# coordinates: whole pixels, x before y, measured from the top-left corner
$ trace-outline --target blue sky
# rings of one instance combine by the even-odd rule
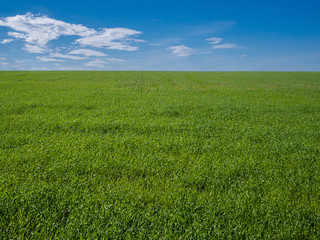
[[[190,71],[320,71],[320,2],[311,0],[297,1],[237,1],[233,0],[217,1],[124,1],[20,1],[0,1],[0,70],[147,70]]]

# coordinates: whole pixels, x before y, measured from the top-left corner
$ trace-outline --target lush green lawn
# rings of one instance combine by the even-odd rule
[[[51,72],[0,72],[0,239],[28,238],[47,239],[52,237],[64,239],[79,238],[146,239],[320,239],[320,73],[268,72]]]

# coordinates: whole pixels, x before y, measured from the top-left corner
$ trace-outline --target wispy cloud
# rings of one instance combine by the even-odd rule
[[[215,45],[211,48],[216,49],[227,49],[240,48],[239,45],[231,43],[227,43],[225,44],[221,44]]]
[[[123,62],[124,60],[123,59],[115,58],[107,58],[104,60],[107,60],[109,62]]]
[[[65,62],[65,60],[51,58],[38,56],[39,57],[35,57],[40,61],[45,62]]]
[[[223,38],[211,37],[206,39],[209,43],[213,45],[212,48],[215,49],[228,49],[235,48],[239,48],[241,47],[237,44],[231,43],[218,44],[223,40]]]
[[[31,53],[38,53],[49,52],[47,44],[52,40],[58,39],[61,35],[70,36],[72,35],[81,37],[75,41],[83,45],[97,47],[101,47],[109,49],[113,49],[130,51],[134,51],[139,48],[136,46],[132,46],[133,43],[142,42],[143,40],[134,38],[142,32],[126,28],[103,28],[98,31],[84,26],[80,24],[72,24],[44,16],[28,13],[24,15],[18,15],[10,17],[7,17],[0,21],[0,26],[9,27],[15,31],[8,31],[8,35],[15,39],[19,39],[25,41],[25,50]],[[1,42],[6,43],[10,40],[6,39]]]
[[[88,67],[99,68],[110,68],[109,66],[105,66],[109,64],[109,62],[104,60],[99,59],[95,59],[95,60],[90,61],[84,64],[84,66]]]
[[[148,45],[153,46],[162,46],[162,44],[160,43],[151,43]]]
[[[42,46],[27,44],[25,44],[24,50],[25,50],[30,53],[43,53],[48,51],[47,47],[46,46]]]
[[[82,60],[87,59],[87,57],[83,57],[70,55],[58,53],[51,53],[49,56],[52,58],[62,58],[74,60]]]
[[[171,50],[172,50],[173,53],[179,56],[188,56],[192,54],[193,50],[193,49],[184,45],[180,45],[178,46],[174,46],[167,48]]]
[[[74,50],[68,53],[71,54],[80,55],[89,56],[94,56],[101,57],[106,56],[108,55],[104,53],[99,51],[88,49],[76,49],[78,50]]]
[[[76,42],[81,44],[84,45],[96,47],[104,47],[108,49],[124,50],[129,51],[134,51],[138,49],[138,47],[136,46],[131,46],[131,43],[136,41],[135,39],[128,37],[131,36],[135,36],[142,33],[142,32],[126,28],[105,28],[101,30],[101,31],[90,36],[84,37],[76,40]]]
[[[213,37],[205,39],[210,43],[208,44],[218,44],[224,39],[222,38]]]
[[[3,44],[9,43],[13,41],[13,39],[4,39],[0,42]]]
[[[247,57],[249,55],[243,54],[241,55],[239,56],[241,57]]]
[[[88,67],[99,68],[110,68],[110,67],[106,65],[110,65],[108,64],[116,62],[121,62],[125,61],[123,59],[115,58],[106,58],[102,59],[94,59],[84,64],[84,66]]]
[[[221,42],[224,38],[211,37],[206,39],[209,43],[213,45],[212,48],[215,49],[227,49],[240,48],[240,46],[236,44],[232,43],[219,44],[221,43]]]
[[[29,60],[23,59],[19,60],[21,59],[17,59],[14,61],[21,64],[22,63],[29,62]]]

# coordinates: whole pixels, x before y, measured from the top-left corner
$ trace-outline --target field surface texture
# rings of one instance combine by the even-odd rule
[[[0,72],[0,239],[187,239],[320,239],[320,73],[304,72]]]

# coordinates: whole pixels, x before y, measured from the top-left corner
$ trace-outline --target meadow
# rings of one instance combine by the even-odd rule
[[[0,239],[222,239],[320,239],[320,72],[66,72],[9,72],[1,71],[0,79]]]

